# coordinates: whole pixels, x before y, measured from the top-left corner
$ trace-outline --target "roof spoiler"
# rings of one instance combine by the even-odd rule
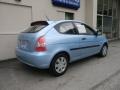
[[[46,21],[34,21],[36,22],[32,22],[31,25],[31,26],[40,25],[48,25],[50,24]]]

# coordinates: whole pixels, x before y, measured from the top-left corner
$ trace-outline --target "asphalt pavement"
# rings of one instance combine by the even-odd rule
[[[109,51],[108,56],[104,58],[99,58],[101,57],[94,56],[84,59],[83,59],[78,62],[73,63],[69,66],[68,70],[65,75],[58,77],[54,77],[50,75],[49,74],[47,70],[42,70],[30,67],[21,63],[16,59],[0,62],[0,90],[120,90],[120,42],[119,40],[117,41],[111,42],[109,46]]]

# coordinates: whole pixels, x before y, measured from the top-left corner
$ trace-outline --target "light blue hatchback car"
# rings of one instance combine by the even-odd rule
[[[86,57],[91,56],[96,54],[101,56],[104,57],[107,55],[108,47],[108,41],[105,36],[101,35],[100,33],[93,29],[89,26],[79,21],[73,20],[62,20],[60,21],[38,21],[31,23],[31,26],[26,30],[19,35],[18,40],[18,44],[16,48],[16,55],[17,57],[21,62],[31,66],[43,69],[49,69],[49,70],[53,75],[58,76],[62,75],[66,72],[69,63],[79,60]]]

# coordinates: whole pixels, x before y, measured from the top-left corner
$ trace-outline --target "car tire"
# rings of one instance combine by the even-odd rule
[[[103,45],[103,47],[102,47],[100,52],[99,55],[99,56],[103,57],[107,56],[108,50],[108,46],[107,45]]]
[[[68,63],[69,59],[67,55],[63,53],[59,54],[57,54],[53,59],[50,66],[49,71],[51,75],[55,76],[59,76],[63,75],[66,71],[68,67]]]

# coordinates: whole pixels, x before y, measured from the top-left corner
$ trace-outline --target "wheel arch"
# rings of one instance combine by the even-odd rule
[[[108,42],[104,42],[103,47],[105,44],[108,48]]]
[[[56,53],[53,58],[57,55],[59,54],[63,54],[67,55],[69,62],[70,60],[70,54],[66,51],[60,51]]]
[[[59,55],[60,54],[66,54],[68,58],[68,63],[70,60],[70,54],[66,51],[60,51],[55,54],[54,55],[52,58],[51,63],[49,64],[51,64],[55,56]]]

